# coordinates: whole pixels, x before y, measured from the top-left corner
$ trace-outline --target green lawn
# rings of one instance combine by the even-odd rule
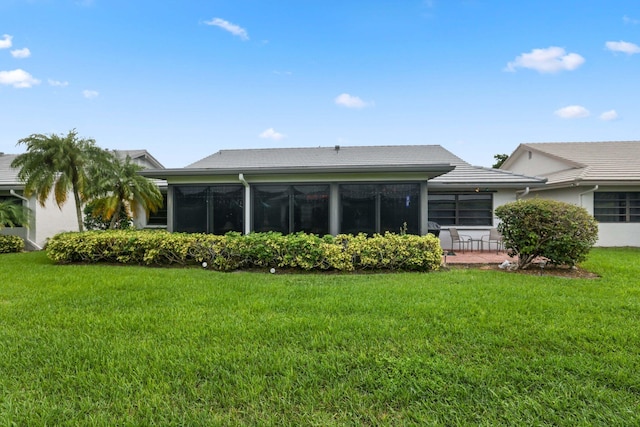
[[[640,249],[596,249],[583,266],[603,276],[599,279],[572,279],[467,269],[425,274],[308,274],[218,273],[197,269],[160,269],[113,266],[54,266],[43,253],[0,255],[0,426],[11,425],[474,425],[640,425]]]

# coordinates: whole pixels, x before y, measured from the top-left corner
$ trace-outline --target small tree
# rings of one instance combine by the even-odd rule
[[[93,139],[80,138],[75,130],[70,130],[67,135],[45,134],[33,134],[18,141],[18,145],[25,145],[27,152],[19,155],[12,161],[11,166],[19,169],[18,178],[25,183],[24,194],[28,197],[35,192],[40,206],[44,206],[52,191],[56,204],[61,208],[65,203],[70,192],[75,202],[76,213],[79,231],[83,230],[81,206],[86,199],[87,169],[90,165],[104,163],[106,158],[106,152],[98,147]]]
[[[500,168],[503,163],[508,159],[509,155],[505,154],[497,154],[493,156],[496,161],[497,162],[492,165],[493,168]]]
[[[89,170],[91,182],[88,186],[88,193],[91,200],[91,212],[93,216],[110,220],[109,229],[121,228],[121,220],[128,221],[130,217],[137,218],[143,215],[147,216],[149,211],[156,212],[163,204],[163,197],[156,184],[139,174],[143,167],[134,163],[128,155],[123,161],[112,154],[108,153],[108,162],[100,164],[96,163]]]
[[[518,256],[518,268],[525,269],[530,266],[537,257],[544,257],[548,263],[555,265],[569,265],[574,266],[578,263],[585,260],[588,253],[597,240],[598,232],[598,226],[596,221],[584,208],[558,201],[541,199],[529,199],[506,204],[496,208],[495,214],[502,221],[497,228],[502,233],[505,245],[511,252],[511,256]]]

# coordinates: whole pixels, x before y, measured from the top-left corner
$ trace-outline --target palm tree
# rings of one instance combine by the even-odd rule
[[[60,208],[65,203],[69,192],[73,193],[79,230],[83,231],[82,214],[82,203],[86,200],[87,174],[88,167],[97,163],[105,163],[107,156],[107,152],[97,146],[93,139],[79,138],[75,129],[68,132],[67,136],[52,134],[33,134],[18,141],[18,145],[23,144],[27,146],[27,152],[16,157],[10,166],[20,169],[17,177],[25,182],[25,196],[37,193],[37,200],[43,207],[52,190],[56,203]]]
[[[91,169],[91,184],[89,194],[91,198],[92,214],[97,215],[110,220],[110,229],[116,228],[122,212],[126,212],[134,218],[138,218],[142,212],[146,215],[148,211],[156,212],[163,204],[163,197],[157,186],[150,180],[137,173],[144,168],[134,163],[128,155],[123,161],[110,153],[110,160],[108,164]]]
[[[29,216],[28,209],[20,203],[16,203],[10,199],[0,201],[0,229],[7,227],[13,227],[25,225],[28,223]]]

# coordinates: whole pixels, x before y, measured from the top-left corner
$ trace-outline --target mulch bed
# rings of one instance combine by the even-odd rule
[[[482,270],[495,270],[504,272],[508,274],[516,274],[540,276],[547,276],[582,279],[595,279],[601,276],[579,267],[559,266],[551,266],[545,265],[544,267],[540,264],[535,264],[526,269],[522,270],[519,269],[515,270],[504,269],[500,268],[498,264],[454,264],[447,267],[450,268],[476,268]]]

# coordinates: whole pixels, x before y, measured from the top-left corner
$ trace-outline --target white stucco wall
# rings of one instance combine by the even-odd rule
[[[48,239],[58,233],[68,231],[78,231],[78,227],[75,208],[75,203],[71,194],[69,195],[66,203],[60,208],[55,204],[52,193],[47,200],[45,207],[41,207],[33,197],[30,201],[30,207],[33,213],[34,219],[33,227],[29,231],[30,238],[42,248]]]
[[[604,247],[616,247],[627,246],[640,247],[640,223],[604,223],[600,222],[598,228],[598,239],[595,246]],[[542,191],[530,193],[527,198],[537,197],[556,200],[584,207],[592,216],[594,212],[593,193],[594,186],[575,186],[568,188]],[[599,186],[597,191],[640,191],[640,188],[634,187],[615,187]]]
[[[544,154],[533,151],[525,150],[513,159],[510,161],[509,170],[512,171],[529,176],[545,176],[552,173],[569,169],[571,167],[563,162],[552,157],[546,156]]]

